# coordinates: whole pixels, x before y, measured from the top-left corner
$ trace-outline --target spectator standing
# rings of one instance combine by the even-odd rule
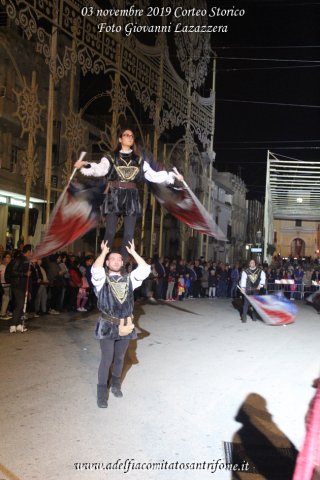
[[[63,276],[63,272],[60,268],[59,265],[61,261],[61,254],[50,255],[50,256],[46,263],[45,268],[47,276],[49,283],[49,308],[48,313],[56,315],[60,313],[59,309],[61,304],[62,292],[64,285]]]
[[[86,312],[87,310],[85,307],[87,303],[88,299],[88,295],[89,285],[86,277],[85,270],[82,274],[82,281],[81,285],[78,290],[77,297],[77,311],[80,312]]]
[[[203,298],[207,296],[208,288],[208,281],[209,275],[208,266],[205,265],[202,270],[201,283],[201,297],[203,297]]]
[[[235,265],[233,265],[233,266],[230,273],[231,285],[231,289],[230,294],[231,298],[236,298],[237,294],[237,287],[239,280],[240,277],[239,272],[239,265],[237,264]]]
[[[172,301],[174,300],[173,296],[173,292],[175,284],[175,265],[171,264],[169,268],[169,271],[167,279],[168,283],[166,295],[166,300],[168,301]]]
[[[184,299],[185,293],[185,280],[183,274],[181,274],[179,275],[178,284],[178,297],[179,301],[182,301]]]
[[[41,277],[42,279],[37,292],[35,300],[35,311],[38,315],[47,313],[47,297],[48,280],[46,272],[42,265],[42,259],[37,259],[36,262],[41,272]]]
[[[0,318],[3,320],[8,320],[12,317],[11,316],[7,314],[7,311],[10,300],[10,285],[6,283],[5,278],[5,271],[7,266],[10,262],[12,257],[9,251],[5,251],[2,257],[2,261],[0,267],[0,273],[1,283],[3,290],[1,307]]]
[[[213,268],[212,267],[209,271],[208,281],[209,293],[208,291],[209,298],[214,298],[216,294],[216,270]]]
[[[27,290],[29,284],[29,280],[31,276],[30,263],[30,258],[32,254],[32,248],[30,244],[22,246],[22,253],[18,254],[17,257],[12,260],[11,277],[11,286],[14,299],[14,303],[13,316],[10,322],[10,333],[14,333],[19,332],[23,333],[27,331],[26,327],[23,324],[22,318],[24,307]]]
[[[76,311],[77,309],[77,300],[79,288],[83,287],[82,286],[82,276],[81,272],[79,268],[79,260],[77,259],[76,258],[70,266],[69,271],[70,278],[69,283],[69,295],[68,310],[71,311]]]
[[[164,262],[164,257],[160,257],[158,261],[155,262],[155,269],[157,273],[156,297],[158,299],[165,299],[165,295],[167,282],[166,277],[166,270]]]

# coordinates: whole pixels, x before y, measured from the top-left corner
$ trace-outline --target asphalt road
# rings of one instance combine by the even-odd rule
[[[209,479],[288,479],[294,463],[294,458],[304,439],[304,417],[314,392],[310,385],[313,379],[319,375],[319,349],[320,317],[311,306],[299,304],[296,322],[286,327],[270,327],[259,321],[242,324],[229,299],[204,299],[153,305],[138,303],[135,314],[140,338],[130,344],[123,374],[123,399],[118,399],[110,395],[108,409],[99,409],[96,404],[97,369],[99,361],[99,345],[93,335],[97,313],[79,313],[40,317],[30,322],[26,333],[8,334],[7,322],[0,321],[1,443],[0,480],[61,480],[140,479],[144,480]],[[232,474],[226,467],[227,459],[243,461],[238,468],[259,472],[254,474],[244,471]],[[226,457],[226,444],[235,442],[241,454]],[[278,465],[270,472],[270,463]]]

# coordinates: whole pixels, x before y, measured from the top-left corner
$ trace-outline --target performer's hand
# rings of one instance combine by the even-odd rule
[[[101,250],[103,254],[107,255],[109,253],[110,249],[108,245],[108,241],[102,241],[101,244]]]
[[[74,168],[79,169],[85,166],[88,162],[84,161],[80,159],[79,159],[75,162],[74,167]]]
[[[119,336],[124,336],[128,335],[132,332],[134,328],[134,323],[133,325],[132,320],[129,316],[127,320],[127,325],[124,325],[124,318],[120,319],[119,329]]]
[[[132,255],[135,250],[134,240],[131,241],[133,242],[128,241],[129,246],[126,246],[126,248],[128,252],[128,253]]]
[[[181,181],[179,182],[184,182],[184,178],[183,175],[179,174],[175,174],[174,177],[175,175],[176,180]]]

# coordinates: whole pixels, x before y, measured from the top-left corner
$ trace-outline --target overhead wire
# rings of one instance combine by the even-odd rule
[[[250,100],[249,100],[227,99],[216,98],[216,101],[225,102],[241,103],[260,104],[268,105],[285,106],[290,107],[309,108],[320,108],[320,105],[300,104],[296,104],[277,102],[256,101]]]
[[[224,72],[247,71],[271,70],[278,70],[291,69],[312,68],[316,68],[320,67],[320,62],[319,64],[311,65],[298,65],[288,66],[268,67],[258,67],[238,68],[229,68],[223,69],[217,68],[216,73]]]

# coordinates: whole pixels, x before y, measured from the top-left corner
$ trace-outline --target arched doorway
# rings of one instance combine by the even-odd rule
[[[291,255],[295,257],[303,257],[305,254],[305,242],[303,239],[299,238],[296,238],[292,240],[291,245]]]

